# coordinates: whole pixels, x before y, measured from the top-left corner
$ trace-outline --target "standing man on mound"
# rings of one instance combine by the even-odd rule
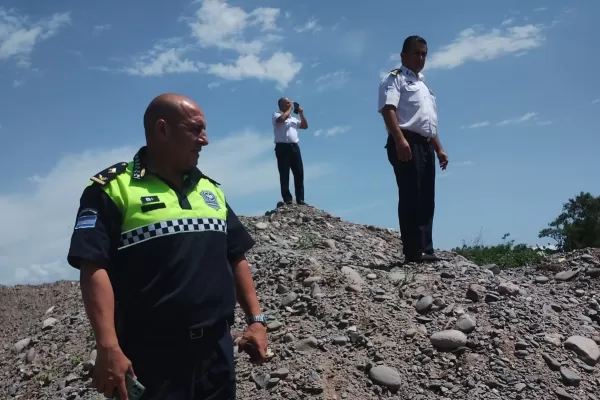
[[[438,158],[440,167],[445,170],[448,164],[448,157],[443,149],[438,137],[438,122],[435,96],[432,90],[426,85],[421,71],[424,67],[427,54],[427,42],[419,36],[409,36],[404,42],[401,54],[402,67],[392,70],[379,84],[378,109],[386,125],[388,134],[386,147],[388,159],[394,170],[399,193],[398,210],[399,222],[403,245],[403,250],[406,262],[429,262],[439,260],[434,254],[432,230],[435,202],[435,153]]]
[[[163,94],[152,100],[145,113],[143,121],[147,145],[140,148],[131,161],[116,164],[93,176],[82,193],[67,261],[80,271],[81,290],[86,311],[95,334],[97,353],[93,384],[97,391],[110,398],[117,394],[121,400],[127,400],[126,375],[136,378],[146,389],[143,400],[236,400],[236,388],[231,327],[237,300],[247,316],[248,327],[239,343],[238,351],[246,350],[257,363],[266,359],[267,335],[249,266],[245,254],[255,243],[231,208],[217,182],[203,174],[197,167],[200,152],[208,143],[205,117],[200,107],[189,98],[174,94]]]
[[[292,195],[289,189],[289,173],[291,169],[294,179],[294,186],[296,198],[296,203],[300,205],[305,204],[304,199],[304,180],[303,163],[299,144],[298,129],[308,129],[308,124],[302,108],[296,103],[297,107],[287,98],[279,98],[278,103],[279,111],[274,113],[272,117],[274,132],[275,152],[280,180],[281,194],[284,204],[292,204]],[[291,115],[293,111],[301,117],[299,119]]]

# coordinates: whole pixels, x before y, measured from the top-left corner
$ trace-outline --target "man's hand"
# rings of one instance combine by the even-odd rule
[[[436,153],[439,161],[439,164],[442,170],[444,170],[447,168],[448,162],[448,156],[443,150]]]
[[[396,149],[396,153],[399,160],[403,162],[406,162],[412,159],[412,153],[410,147],[410,146],[407,140],[403,138],[397,141],[396,141],[395,145]]]
[[[115,345],[110,347],[104,347],[98,346],[96,362],[94,368],[94,375],[92,384],[99,393],[103,393],[105,397],[110,398],[114,396],[116,391],[120,400],[128,400],[125,377],[127,373],[131,374],[135,379],[135,375],[133,370],[131,361],[126,357],[119,346]]]
[[[250,356],[253,363],[263,363],[267,358],[267,347],[268,341],[266,328],[260,323],[252,323],[246,330],[238,343],[238,352],[247,352]]]

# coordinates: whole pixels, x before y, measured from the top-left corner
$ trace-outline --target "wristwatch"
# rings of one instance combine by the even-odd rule
[[[260,314],[258,315],[253,316],[249,316],[248,315],[247,320],[248,325],[255,323],[260,323],[266,326],[266,320],[264,314]]]

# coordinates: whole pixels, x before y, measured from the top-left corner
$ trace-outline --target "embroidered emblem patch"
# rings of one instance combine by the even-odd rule
[[[216,196],[210,191],[206,190],[202,190],[200,193],[206,204],[210,207],[218,211],[221,207],[218,203]]]
[[[95,227],[97,219],[97,210],[89,208],[85,208],[80,211],[78,215],[74,229],[76,230],[81,229],[91,228]]]

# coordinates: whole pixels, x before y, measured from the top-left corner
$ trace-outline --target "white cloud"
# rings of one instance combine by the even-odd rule
[[[240,53],[258,53],[264,50],[269,41],[281,39],[276,35],[259,35],[251,40],[246,40],[245,33],[251,29],[257,30],[261,33],[271,31],[278,31],[276,21],[280,13],[280,9],[259,7],[248,13],[239,7],[231,6],[222,0],[203,0],[200,7],[195,14],[195,19],[189,23],[193,36],[201,46],[208,48],[213,47],[220,49],[234,50]]]
[[[77,279],[77,273],[66,264],[65,258],[81,193],[89,181],[89,177],[107,167],[121,161],[131,160],[138,146],[127,146],[122,148],[89,150],[63,156],[46,172],[27,179],[28,184],[22,191],[0,195],[0,283],[6,284],[23,283],[37,284],[58,279]],[[272,150],[272,137],[248,131],[211,142],[201,153],[199,167],[209,176],[220,182],[228,197],[249,195],[277,189],[279,185],[278,173]],[[313,163],[305,167],[305,176],[308,181],[332,172],[332,165],[325,163]]]
[[[515,124],[520,124],[528,122],[533,122],[535,121],[537,125],[549,125],[553,122],[549,120],[538,120],[539,114],[535,112],[528,112],[519,117],[506,119],[500,121],[495,124],[497,126],[501,126]],[[461,126],[461,129],[474,129],[486,127],[491,125],[490,121],[483,121],[467,125]]]
[[[539,12],[547,10],[547,7],[539,7],[534,9],[535,12]]]
[[[484,31],[478,26],[463,30],[453,42],[430,54],[426,67],[430,69],[441,68],[452,69],[470,61],[481,62],[492,60],[503,56],[526,52],[542,45],[545,39],[542,33],[543,28],[539,25],[528,24],[521,26],[512,26],[502,29],[493,29],[489,31]]]
[[[300,33],[307,32],[317,32],[323,29],[322,28],[318,23],[318,20],[314,17],[311,17],[304,25],[295,28],[296,32]]]
[[[504,20],[501,25],[505,26],[506,25],[510,25],[516,20],[513,18],[509,18],[505,20]]]
[[[596,104],[600,102],[600,98],[596,98],[598,99],[594,99],[591,103],[592,104]]]
[[[321,92],[326,90],[333,89],[339,89],[343,87],[347,83],[349,75],[348,71],[339,70],[319,77],[315,80],[317,91]]]
[[[93,27],[93,29],[92,34],[95,36],[101,35],[102,33],[111,29],[111,25],[109,24],[103,24],[101,25],[97,25]]]
[[[70,13],[55,13],[48,17],[36,21],[32,21],[26,16],[20,14],[12,10],[6,10],[0,6],[0,60],[7,60],[13,58],[17,61],[19,66],[30,67],[30,57],[36,45],[54,36],[63,28],[71,22]]]
[[[490,122],[488,121],[482,121],[484,122],[479,122],[464,126],[461,126],[461,129],[475,129],[485,127],[490,125]]]
[[[327,129],[318,129],[318,130],[314,132],[314,136],[318,137],[321,136],[329,137],[330,136],[334,136],[338,134],[347,132],[351,128],[348,126],[334,126],[334,127]]]
[[[184,46],[179,46],[173,47],[172,41],[166,41],[157,44],[149,51],[134,58],[130,66],[126,67],[122,71],[130,75],[145,76],[161,76],[165,74],[175,74],[200,72],[205,66],[205,64],[185,58],[185,53],[188,49]]]
[[[499,122],[496,125],[500,126],[512,124],[518,124],[533,120],[537,118],[539,114],[535,112],[529,112],[517,118],[506,119]]]
[[[239,7],[229,5],[225,0],[199,0],[200,6],[192,17],[183,18],[190,30],[190,37],[175,41],[168,41],[135,58],[130,66],[116,70],[118,71],[141,76],[158,76],[174,73],[204,72],[228,80],[257,79],[261,81],[274,81],[279,89],[286,88],[303,67],[302,63],[296,60],[292,53],[275,50],[269,51],[273,45],[282,41],[281,30],[276,23],[281,11],[277,8],[259,7],[247,12]],[[234,53],[229,62],[210,63],[206,61],[206,53],[205,48]],[[193,58],[201,54],[202,61]],[[109,67],[100,69],[110,71]],[[221,52],[218,59],[223,59]]]
[[[269,59],[261,59],[254,54],[242,55],[232,64],[225,64],[221,63],[217,64],[209,65],[207,71],[212,74],[228,80],[239,80],[247,78],[255,78],[259,80],[271,80],[276,82],[279,88],[286,88],[302,67],[302,63],[295,61],[293,55],[290,53],[275,52]]]

